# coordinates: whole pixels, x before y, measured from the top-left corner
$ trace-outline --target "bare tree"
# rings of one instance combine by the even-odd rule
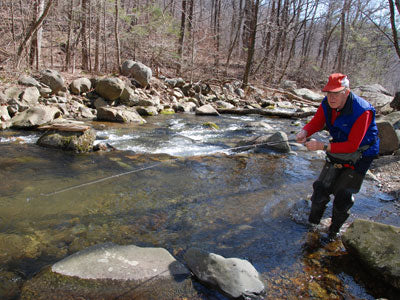
[[[256,0],[254,4],[253,0],[252,1],[252,6],[253,16],[250,28],[251,29],[250,40],[247,59],[246,64],[242,85],[243,87],[247,87],[249,78],[250,71],[253,63],[253,59],[255,47],[255,43],[257,30],[258,14],[259,7],[260,3],[260,0]]]
[[[395,21],[395,10],[393,0],[388,0],[389,4],[390,14],[390,19],[392,31],[393,39],[393,44],[395,48],[397,54],[400,59],[400,50],[398,33]],[[400,15],[400,0],[395,0],[397,10]]]
[[[16,56],[16,67],[19,68],[21,61],[22,57],[22,53],[25,49],[26,45],[31,38],[34,33],[42,24],[45,18],[46,18],[53,3],[53,0],[48,0],[47,4],[43,12],[43,13],[37,21],[36,23],[32,24],[31,28],[28,31],[24,39],[20,44]]]
[[[115,0],[115,23],[114,30],[115,36],[116,50],[117,68],[121,73],[121,64],[120,49],[119,30],[119,0]]]

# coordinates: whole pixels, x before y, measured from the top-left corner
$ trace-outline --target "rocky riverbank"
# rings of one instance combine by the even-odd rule
[[[18,83],[11,82],[4,85],[0,94],[0,125],[2,129],[15,128],[21,130],[40,130],[44,132],[38,143],[42,146],[78,152],[89,152],[94,150],[93,145],[97,134],[87,121],[96,120],[129,123],[136,127],[146,122],[146,117],[159,114],[190,113],[201,115],[240,114],[255,114],[285,118],[305,118],[313,115],[324,95],[305,89],[297,88],[294,82],[287,81],[280,88],[252,87],[243,90],[238,82],[223,83],[207,82],[190,83],[180,78],[153,78],[150,68],[128,60],[123,65],[122,75],[115,77],[84,77],[74,78],[53,70],[45,70],[37,74],[20,76]],[[147,247],[144,251],[135,246],[105,245],[88,249],[66,260],[73,261],[81,268],[74,273],[60,273],[65,260],[55,264],[52,270],[45,270],[23,286],[22,299],[39,299],[39,294],[53,297],[55,288],[61,298],[75,291],[80,295],[92,296],[105,292],[101,287],[108,279],[110,298],[123,292],[129,297],[141,292],[139,285],[151,278],[149,284],[171,286],[171,290],[185,290],[188,296],[197,294],[187,276],[189,272],[164,249],[158,249],[155,256],[163,257],[162,266],[147,264],[144,258],[151,250]],[[399,141],[400,117],[396,100],[378,85],[354,88],[354,92],[366,98],[377,108],[381,142],[381,157],[375,161],[372,172],[383,191],[388,192],[393,196],[392,201],[397,201],[400,187],[399,170]],[[191,250],[187,256],[191,259],[185,262],[199,279],[234,297],[258,296],[265,292],[256,270],[249,262],[231,258],[225,259],[217,254]],[[91,266],[101,267],[100,274],[105,275],[90,282],[78,280],[74,277],[92,271]],[[132,281],[123,270],[140,266],[143,276]],[[238,290],[237,277],[228,275],[243,273],[242,266],[246,266],[248,277],[244,278],[244,288]],[[397,269],[391,269],[391,274],[384,273],[389,283],[397,287]],[[363,235],[353,237],[349,235],[346,243],[354,254],[354,242],[364,239]],[[175,265],[185,277],[182,281],[175,280]],[[261,137],[256,141],[269,141],[272,136]],[[382,251],[390,244],[380,242]],[[167,281],[161,274],[168,274],[171,281]],[[176,286],[172,287],[172,282],[182,282]],[[106,151],[107,146],[97,148]],[[216,262],[221,263],[220,267],[215,267]],[[134,256],[141,251],[147,253]],[[232,270],[232,264],[239,267]],[[178,296],[171,294],[171,300]],[[210,274],[212,268],[217,272]],[[155,298],[155,294],[148,296]]]

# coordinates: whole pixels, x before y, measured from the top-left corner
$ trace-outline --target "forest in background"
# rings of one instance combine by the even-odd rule
[[[47,68],[75,74],[84,73],[100,74],[105,73],[118,73],[122,62],[128,59],[142,62],[153,70],[153,75],[179,76],[191,81],[208,80],[230,81],[241,80],[244,86],[250,83],[278,86],[284,79],[295,80],[301,87],[320,88],[330,73],[338,71],[349,75],[352,85],[379,83],[393,93],[400,89],[400,50],[399,46],[400,0],[315,0],[135,0],[0,0],[0,73],[3,79]]]

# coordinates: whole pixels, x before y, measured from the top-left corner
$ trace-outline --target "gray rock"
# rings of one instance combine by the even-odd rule
[[[104,107],[108,105],[108,104],[103,98],[99,97],[98,98],[94,100],[93,104],[96,109],[99,109],[100,107]]]
[[[132,67],[131,76],[144,88],[146,88],[148,85],[152,76],[152,72],[150,68],[143,64],[139,62],[136,62]]]
[[[292,91],[296,90],[297,89],[297,85],[295,81],[288,80],[284,80],[281,85],[282,88],[285,89]]]
[[[37,87],[29,87],[24,90],[20,97],[21,101],[23,101],[27,103],[28,105],[32,106],[38,103],[39,97],[40,97],[40,93]]]
[[[372,274],[382,278],[397,289],[400,289],[400,228],[392,226],[374,222],[368,220],[356,219],[342,236],[343,244],[350,253],[355,256],[368,267]]]
[[[216,101],[215,103],[219,109],[220,108],[231,109],[235,107],[235,106],[227,102],[220,100]]]
[[[377,109],[379,110],[379,108],[384,106],[389,103],[393,100],[393,96],[392,96],[381,86],[377,84],[373,84],[375,85],[367,86],[360,86],[353,89],[351,91],[360,96],[366,100],[370,103]]]
[[[274,130],[273,129],[273,127],[271,125],[264,121],[260,121],[258,122],[251,122],[245,125],[246,128],[261,129],[268,131]]]
[[[197,108],[196,109],[195,111],[196,115],[219,115],[218,111],[215,109],[210,104],[206,104],[206,105],[201,106]]]
[[[317,93],[305,88],[300,88],[302,89],[297,89],[293,91],[294,94],[305,99],[313,101],[320,102],[324,99],[324,95]]]
[[[132,106],[139,105],[139,101],[140,101],[139,97],[132,88],[126,86],[122,93],[119,100],[119,104],[125,105],[130,107]]]
[[[198,279],[204,282],[218,287],[225,293],[235,298],[242,297],[246,299],[263,299],[262,295],[264,294],[265,287],[257,271],[248,261],[236,258],[225,258],[219,255],[212,253],[208,253],[199,249],[191,248],[185,253],[184,258],[186,263]]]
[[[119,98],[125,88],[125,84],[124,83],[121,79],[117,78],[105,78],[99,80],[95,88],[96,93],[97,93],[106,100],[109,101],[113,101]]]
[[[68,151],[73,151],[77,153],[84,153],[92,151],[94,142],[96,137],[96,133],[90,129],[83,132],[56,131],[48,131],[38,139],[37,144],[38,145],[43,147],[60,149]]]
[[[7,103],[7,99],[5,95],[0,90],[0,105],[5,104]]]
[[[48,106],[38,105],[28,109],[16,115],[11,119],[12,127],[19,128],[27,128],[36,127],[48,123],[61,116],[61,113],[58,108]]]
[[[390,122],[394,128],[395,130],[400,129],[400,111],[396,111],[391,113],[387,115],[386,115],[379,120],[384,120]]]
[[[121,67],[121,74],[128,77],[131,75],[133,65],[135,64],[135,61],[131,60],[128,60],[124,61]]]
[[[23,75],[19,78],[18,83],[21,85],[30,86],[40,88],[41,86],[39,82],[31,76]]]
[[[378,120],[376,121],[379,133],[378,135],[380,139],[380,148],[379,153],[384,155],[386,154],[390,154],[397,150],[399,147],[399,140],[396,133],[394,128],[390,122],[388,121],[382,120]]]
[[[245,99],[245,93],[243,89],[239,88],[238,87],[235,91],[235,92],[239,97],[243,99],[244,97]]]
[[[142,116],[154,116],[158,115],[158,111],[157,107],[153,106],[138,106],[137,108],[136,106],[136,111]]]
[[[399,111],[400,109],[400,92],[398,92],[396,93],[394,98],[390,104],[390,105],[394,110]]]
[[[48,69],[40,72],[40,79],[39,77],[40,82],[48,86],[52,91],[55,94],[62,90],[64,86],[64,80],[62,76],[57,71]]]
[[[141,281],[155,277],[162,278],[172,278],[176,276],[185,276],[190,275],[188,271],[183,265],[176,261],[168,251],[162,248],[144,248],[133,245],[122,246],[111,243],[107,243],[94,246],[78,252],[58,262],[52,266],[52,271],[69,276],[74,276],[84,279],[102,279],[125,280],[134,280]]]
[[[112,107],[106,106],[108,107],[99,107],[97,110],[97,120],[116,122],[129,123],[133,122],[143,124],[147,122],[139,115],[139,114],[135,109],[122,106],[116,107]]]
[[[73,80],[70,85],[70,90],[72,94],[79,95],[83,93],[85,93],[91,90],[92,86],[92,85],[91,81],[87,78],[79,78],[74,80]]]
[[[18,101],[20,98],[20,94],[24,91],[17,87],[9,87],[4,91],[4,95],[8,102],[10,100],[14,100]]]
[[[47,98],[51,96],[52,92],[52,90],[50,88],[46,87],[41,87],[39,90],[41,96],[45,98]]]
[[[11,118],[9,114],[7,106],[1,106],[0,104],[0,121],[6,122],[4,121],[9,121]]]

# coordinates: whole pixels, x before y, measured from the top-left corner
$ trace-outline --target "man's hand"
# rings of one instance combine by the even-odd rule
[[[313,151],[319,150],[323,150],[324,148],[325,143],[318,141],[314,139],[311,139],[311,140],[305,143],[305,147],[306,146],[308,150]]]
[[[302,129],[296,136],[296,141],[299,143],[304,144],[306,141],[307,136],[308,132],[306,130]]]

